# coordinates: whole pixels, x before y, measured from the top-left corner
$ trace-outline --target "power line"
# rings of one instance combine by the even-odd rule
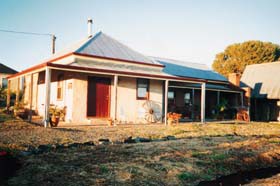
[[[0,32],[5,32],[10,33],[21,34],[32,35],[36,35],[41,36],[39,35],[44,36],[53,36],[53,34],[41,33],[29,32],[25,32],[10,30],[0,29]]]
[[[33,35],[42,36],[51,36],[52,40],[52,54],[56,53],[55,52],[55,44],[56,36],[53,34],[42,33],[30,32],[26,32],[18,31],[10,30],[0,29],[0,32],[12,33],[17,34]]]

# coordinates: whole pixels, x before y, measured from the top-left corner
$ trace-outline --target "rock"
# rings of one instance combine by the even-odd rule
[[[136,143],[136,140],[134,138],[133,140],[131,136],[127,138],[124,140],[124,143]]]
[[[81,176],[87,177],[85,176],[87,176],[87,172],[83,171],[78,174]]]
[[[98,140],[100,145],[106,145],[110,144],[110,140],[108,139],[100,139]]]
[[[176,140],[176,137],[174,136],[169,136],[171,135],[161,138],[164,140]]]
[[[89,141],[82,144],[89,146],[94,146],[95,145],[93,141]]]
[[[68,146],[69,148],[74,147],[78,147],[82,145],[79,143],[73,143]]]
[[[50,150],[52,148],[48,145],[39,145],[38,147],[38,151],[41,152],[45,152]]]
[[[150,142],[151,142],[151,140],[147,138],[144,138],[138,137],[134,139],[136,143]]]
[[[20,154],[22,156],[27,156],[32,155],[32,151],[21,151]]]

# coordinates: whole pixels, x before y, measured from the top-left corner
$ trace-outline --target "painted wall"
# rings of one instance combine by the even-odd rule
[[[136,78],[119,77],[118,83],[117,94],[117,118],[118,122],[123,123],[142,123],[146,122],[144,117],[147,110],[145,110],[143,104],[147,101],[143,100],[136,100]],[[76,107],[73,107],[72,118],[72,123],[96,123],[96,120],[91,118],[87,118],[87,80],[89,75],[85,74],[78,74],[76,73],[73,78],[73,104]],[[157,114],[160,118],[162,107],[162,81],[150,80],[150,101],[155,109]],[[114,106],[115,102],[114,87],[114,79],[111,75],[112,82],[111,80],[110,107],[110,115],[112,119],[114,116]]]
[[[117,96],[118,94],[117,103],[117,118],[120,123],[146,123],[145,116],[147,113],[149,108],[148,104],[150,104],[152,109],[153,109],[157,116],[157,117],[161,117],[162,113],[163,94],[162,89],[163,89],[163,85],[162,81],[154,80],[150,80],[150,90],[149,101],[145,100],[137,100],[136,97],[136,83],[137,79],[136,78],[132,78],[120,77],[119,80],[118,89]]]
[[[93,124],[98,122],[95,119],[87,117],[87,106],[88,76],[96,76],[92,74],[69,72],[65,72],[52,70],[50,104],[56,105],[61,108],[65,106],[67,107],[66,112],[66,122],[70,122],[75,124]],[[146,123],[147,121],[145,117],[150,108],[154,110],[156,116],[161,122],[163,95],[162,91],[163,81],[155,80],[150,80],[149,91],[149,101],[145,100],[136,100],[136,86],[137,78],[119,77],[117,92],[117,119],[119,123]],[[45,94],[45,72],[41,72],[33,75],[33,95],[32,108],[37,111],[39,115],[43,116],[44,112]],[[105,76],[112,78],[110,89],[110,117],[114,119],[114,106],[115,102],[114,87],[114,76]],[[63,97],[59,101],[57,98],[57,79],[58,75],[64,73],[63,88]],[[32,76],[28,75],[25,78],[25,91],[24,100],[29,108],[31,77]],[[98,77],[102,77],[100,74]]]
[[[73,95],[72,97],[73,91],[73,81],[71,73],[67,72],[64,72],[53,70],[52,69],[51,76],[52,74],[51,83],[51,84],[50,105],[54,105],[60,108],[66,107],[66,114],[65,118],[66,122],[71,122],[72,120],[72,116],[73,110],[72,112],[73,99]],[[45,79],[45,73],[41,71],[38,75],[37,86],[37,92],[38,92],[37,96],[37,100],[36,109],[39,115],[43,116],[44,112],[45,96],[45,82],[44,77]],[[61,74],[65,75],[64,76],[64,80],[62,82],[62,99],[57,99],[57,86],[58,82],[57,81],[57,76]]]

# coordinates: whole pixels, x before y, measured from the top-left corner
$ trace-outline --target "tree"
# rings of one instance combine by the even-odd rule
[[[240,73],[242,74],[246,66],[252,64],[257,64],[276,61],[280,59],[280,46],[276,44],[270,42],[266,42],[251,40],[253,41],[247,41],[242,43],[238,43],[230,45],[222,52],[216,55],[216,57],[212,65],[212,68],[219,73],[227,77],[229,73]]]

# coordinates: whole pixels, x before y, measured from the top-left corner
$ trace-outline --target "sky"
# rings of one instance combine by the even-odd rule
[[[216,54],[223,51],[230,44],[253,40],[269,41],[280,45],[280,26],[279,21],[280,13],[279,9],[280,5],[280,0],[157,0],[59,0],[0,0],[0,29],[29,32],[56,34],[56,50],[58,51],[74,43],[87,37],[87,19],[92,17],[94,33],[101,31],[139,52],[149,56],[161,57],[207,64],[210,68]],[[0,32],[0,62],[20,71],[39,63],[51,56],[51,36],[43,36],[25,35]]]

